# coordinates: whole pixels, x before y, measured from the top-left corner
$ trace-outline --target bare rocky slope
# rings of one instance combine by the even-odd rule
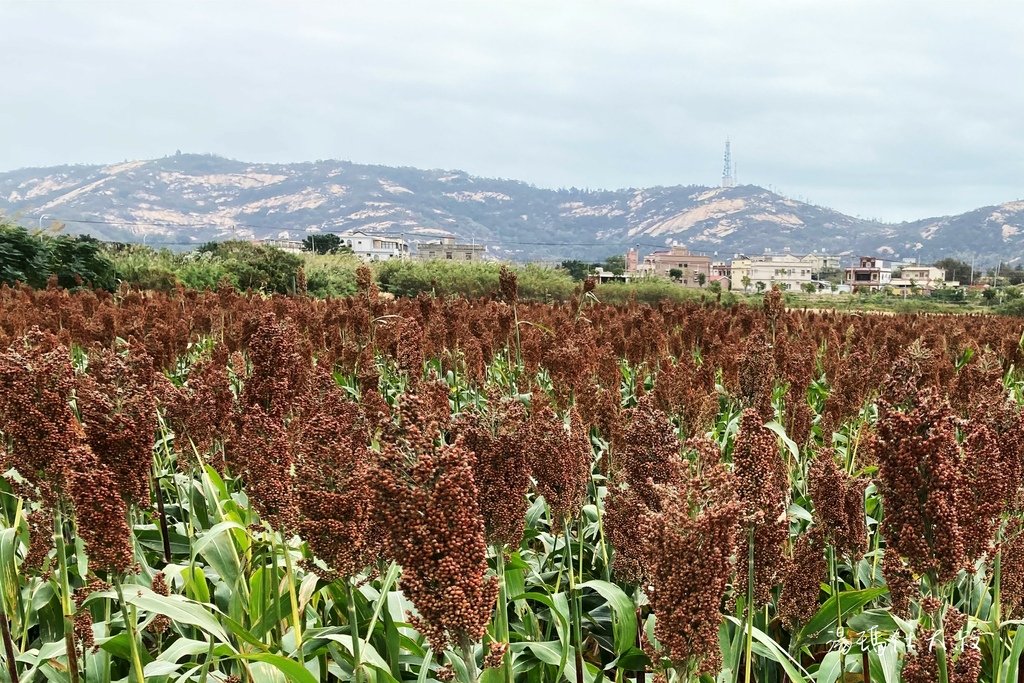
[[[642,253],[674,242],[720,257],[788,248],[795,252],[819,250],[842,254],[871,253],[928,260],[951,256],[976,255],[979,261],[1012,260],[1024,255],[1024,200],[960,214],[894,225],[862,220],[829,209],[795,201],[753,185],[724,188],[681,186],[610,190],[546,189],[511,180],[476,177],[460,171],[399,168],[334,161],[285,164],[246,163],[208,155],[179,154],[165,158],[108,165],[81,165],[25,169],[0,173],[0,211],[25,225],[63,221],[69,230],[117,241],[142,241],[182,248],[216,239],[285,236],[300,240],[310,229],[337,232],[352,229],[403,235],[418,242],[449,234],[486,245],[493,256],[516,259],[600,258],[638,244]]]

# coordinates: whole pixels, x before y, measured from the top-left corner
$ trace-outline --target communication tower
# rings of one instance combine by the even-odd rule
[[[731,144],[728,138],[725,143],[724,160],[722,180],[722,188],[729,188],[735,186],[735,177],[731,155]]]

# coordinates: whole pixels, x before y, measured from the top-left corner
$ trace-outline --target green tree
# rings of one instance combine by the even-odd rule
[[[703,287],[706,282],[707,278],[705,274],[701,273],[700,272],[697,276],[697,281],[699,285],[699,286]]]
[[[758,281],[756,284],[756,290],[760,293],[764,292],[766,288],[766,285],[764,281]]]
[[[944,270],[946,279],[959,281],[962,284],[970,284],[972,269],[971,264],[964,261],[952,258],[945,258],[933,263],[934,267]]]
[[[117,281],[113,263],[106,255],[102,243],[92,237],[81,235],[76,236],[43,234],[31,234],[25,229],[9,223],[0,223],[0,281],[10,284],[21,282],[37,288],[44,287],[52,276],[56,276],[58,285],[65,288],[86,287],[113,290]]]
[[[596,265],[577,260],[567,260],[560,263],[560,268],[568,272],[572,280],[581,281],[591,275]]]
[[[750,277],[751,276],[744,274],[741,279],[741,283],[744,289],[744,291],[748,291],[752,281]]]
[[[12,285],[21,282],[37,288],[45,286],[46,281],[50,274],[49,253],[45,247],[44,238],[30,235],[26,230],[8,223],[0,223],[0,282]]]
[[[805,282],[801,284],[801,288],[804,292],[809,293],[813,293],[817,291],[817,285],[813,282]]]
[[[61,287],[70,288],[81,286],[100,289],[113,290],[116,285],[116,274],[112,263],[103,252],[103,245],[97,240],[89,236],[80,235],[73,238],[65,234],[50,238],[51,258],[53,270]]]
[[[682,279],[684,273],[681,269],[677,268],[671,268],[669,271],[669,277],[673,280],[678,281]]]
[[[302,250],[319,254],[332,254],[337,253],[342,246],[341,238],[337,235],[332,233],[322,233],[324,234],[310,235],[304,238],[302,242]]]
[[[294,291],[298,271],[302,264],[302,258],[277,248],[240,241],[211,242],[199,248],[198,255],[210,254],[214,264],[220,266],[233,284],[241,290],[255,290],[271,293],[290,293]]]
[[[616,275],[622,275],[625,271],[625,255],[613,255],[606,259],[603,265],[604,269]]]
[[[842,284],[843,273],[839,268],[823,268],[817,275],[819,281],[827,282],[837,284]]]

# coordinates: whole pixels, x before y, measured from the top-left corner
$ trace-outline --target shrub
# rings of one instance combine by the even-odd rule
[[[1024,298],[1018,298],[1020,297],[1008,300],[996,308],[996,312],[1002,315],[1020,317],[1024,317]]]
[[[227,276],[235,286],[241,289],[285,294],[294,292],[299,269],[303,263],[301,258],[276,248],[264,245],[257,245],[242,241],[226,241],[204,244],[196,253],[203,254],[210,254],[219,261]]]
[[[56,276],[58,285],[65,288],[90,287],[113,290],[116,285],[116,277],[113,264],[103,251],[102,243],[89,236],[56,235],[44,233],[33,235],[23,228],[0,221],[0,281],[10,284],[22,282],[37,288],[45,286],[52,276]]]
[[[355,272],[360,263],[356,257],[341,255],[307,255],[304,259],[304,265],[307,281],[307,293],[312,296],[323,298],[349,296],[356,293],[356,281]]]

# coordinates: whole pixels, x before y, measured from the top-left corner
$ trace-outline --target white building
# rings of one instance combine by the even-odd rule
[[[341,240],[341,244],[349,247],[356,256],[363,260],[374,261],[409,258],[410,253],[407,241],[399,237],[380,235],[371,235],[358,230],[343,232],[338,235]]]
[[[931,266],[916,265],[903,265],[899,277],[892,278],[890,282],[891,286],[898,290],[913,290],[918,288],[922,291],[929,291],[946,287],[959,287],[959,281],[946,281],[944,270]]]
[[[743,291],[745,281],[748,289],[756,289],[761,282],[766,289],[778,284],[781,288],[797,291],[807,283],[817,283],[815,276],[824,269],[838,267],[838,257],[815,253],[800,255],[785,251],[781,253],[767,253],[756,255],[736,255],[732,261],[729,270],[733,290]]]
[[[277,248],[290,253],[300,253],[302,250],[303,243],[297,240],[293,240],[286,237],[274,237],[270,238],[265,238],[256,242],[261,245]]]

